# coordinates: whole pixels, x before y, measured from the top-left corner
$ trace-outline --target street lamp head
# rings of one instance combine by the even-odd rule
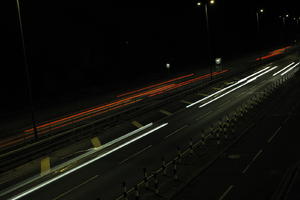
[[[286,14],[286,17],[289,17],[289,14]]]
[[[203,4],[201,2],[197,2],[197,6],[201,6]]]
[[[214,4],[215,2],[215,0],[210,0],[210,4]]]
[[[260,9],[260,13],[263,13],[264,11],[264,9]]]

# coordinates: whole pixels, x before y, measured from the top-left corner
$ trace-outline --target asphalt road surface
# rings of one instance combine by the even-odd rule
[[[135,139],[129,138],[124,145],[115,148],[112,152],[100,152],[101,157],[86,165],[80,166],[73,165],[58,171],[54,171],[50,175],[3,196],[0,198],[7,199],[55,200],[62,199],[87,199],[113,199],[121,193],[120,185],[125,180],[129,186],[134,184],[143,178],[142,169],[145,167],[150,170],[158,167],[162,156],[168,158],[176,156],[176,146],[188,144],[190,138],[195,138],[199,137],[198,133],[225,114],[232,110],[255,94],[261,92],[261,90],[281,77],[280,73],[275,76],[272,75],[287,66],[293,62],[297,63],[297,60],[284,59],[253,71],[253,73],[258,72],[249,78],[240,82],[236,82],[232,87],[209,99],[182,110],[142,131]],[[240,159],[225,159],[219,160],[217,164],[210,168],[200,185],[203,190],[199,195],[205,199],[215,199],[223,196],[236,195],[236,199],[244,199],[242,195],[247,193],[242,192],[249,189],[248,182],[258,187],[252,187],[254,191],[261,188],[252,173],[261,178],[278,174],[278,166],[271,170],[261,171],[261,175],[256,173],[256,169],[262,168],[268,164],[277,161],[270,157],[287,155],[279,152],[275,155],[270,147],[278,145],[287,148],[278,142],[284,142],[285,135],[279,133],[273,137],[270,143],[267,142],[272,135],[278,128],[278,125],[286,118],[274,117],[272,116],[267,121],[257,128],[256,136],[250,134],[236,147],[230,153],[240,155]],[[190,199],[185,197],[186,193],[182,193],[182,199]],[[233,193],[240,187],[240,193]],[[263,134],[265,130],[271,135]],[[256,191],[250,194],[257,194]],[[187,102],[187,106],[192,105]],[[293,153],[289,150],[288,154]],[[216,166],[222,166],[222,169]],[[244,181],[249,179],[253,181]],[[294,142],[297,143],[296,137]],[[206,97],[199,97],[199,99]],[[199,188],[197,183],[196,187]]]
[[[299,96],[300,98],[299,79],[294,86],[290,89],[285,98],[277,102],[276,107],[274,106],[263,120],[252,130],[235,146],[225,153],[225,155],[218,159],[216,163],[191,183],[173,199],[179,200],[190,199],[188,200],[199,199],[241,199],[245,200],[250,199],[262,200],[274,198],[274,194],[277,190],[288,169],[298,163],[300,159],[300,149],[299,144],[300,138],[298,125],[300,118],[299,116],[300,112]],[[290,199],[299,199],[299,196],[291,196]]]

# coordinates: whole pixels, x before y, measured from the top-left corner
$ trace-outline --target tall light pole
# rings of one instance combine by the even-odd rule
[[[212,51],[211,42],[210,31],[209,20],[208,9],[208,5],[212,5],[216,3],[215,2],[214,0],[206,0],[203,2],[197,2],[197,6],[200,7],[203,5],[204,5],[205,13],[206,22],[207,32],[208,48],[209,64],[208,62],[210,69],[210,80],[212,80],[212,59],[213,61],[212,55]]]
[[[264,13],[264,9],[258,9],[260,10],[256,11],[257,25],[257,31],[259,35],[260,29],[260,14]]]
[[[256,11],[256,15],[257,27],[257,36],[258,46],[259,44],[258,48],[260,45],[260,41],[261,43],[260,37],[261,39],[260,35],[261,37],[261,25],[260,14],[261,16],[264,12],[264,9],[260,9]],[[259,57],[259,60],[261,60],[261,57]]]
[[[38,139],[38,134],[36,124],[35,116],[33,99],[32,90],[32,86],[31,79],[30,75],[28,62],[26,52],[25,42],[23,28],[21,13],[21,10],[19,0],[16,0],[17,9],[18,13],[18,20],[20,32],[22,45],[23,55],[25,70],[27,82],[27,87],[29,99],[30,106],[31,112],[31,117],[34,133],[35,140],[36,139]]]
[[[286,31],[287,27],[287,23],[286,22],[287,18],[289,18],[289,14],[286,14],[281,17],[280,15],[280,18],[282,18],[282,22],[283,26],[282,31],[283,29],[283,42],[284,44],[287,40],[287,35]]]

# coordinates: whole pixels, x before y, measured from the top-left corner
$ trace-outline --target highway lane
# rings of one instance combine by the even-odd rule
[[[41,198],[50,199],[54,199],[64,193],[63,198],[64,199],[80,199],[80,194],[86,196],[95,197],[96,194],[106,197],[120,190],[119,187],[120,182],[124,180],[131,180],[132,183],[141,177],[132,178],[132,175],[137,173],[136,169],[145,167],[145,163],[151,168],[152,164],[157,165],[157,160],[160,160],[161,154],[160,152],[165,152],[167,158],[174,152],[165,151],[174,148],[175,150],[180,140],[188,142],[187,138],[192,137],[196,133],[203,129],[205,123],[209,124],[208,122],[212,120],[213,117],[218,118],[223,110],[215,108],[225,102],[234,106],[234,103],[239,103],[243,95],[245,99],[251,95],[250,89],[252,86],[253,93],[256,88],[250,84],[243,88],[241,88],[204,108],[200,109],[196,106],[181,112],[171,117],[166,121],[173,126],[168,126],[150,135],[145,137],[129,146],[126,147],[116,152],[69,175],[55,182],[55,184],[50,184],[43,188],[27,196],[23,199],[37,199]],[[196,123],[191,123],[195,119],[206,115],[208,112],[213,111],[206,118]],[[128,155],[133,155],[137,154],[129,160],[132,162],[121,162],[128,159]],[[167,136],[175,132],[180,129],[183,129],[168,138]],[[267,83],[267,79],[260,79],[258,81]],[[181,128],[188,125],[190,126],[186,128]],[[239,98],[235,97],[240,94]],[[142,153],[135,154],[140,151]],[[65,193],[67,191],[72,191],[68,193]],[[84,186],[80,184],[85,183]],[[169,139],[163,139],[166,137]],[[73,190],[72,188],[77,188]]]
[[[74,125],[85,122],[88,122],[88,120],[94,119],[107,113],[115,110],[119,110],[147,99],[156,96],[171,92],[176,92],[177,90],[196,83],[200,83],[198,82],[209,78],[211,74],[204,74],[198,75],[192,74],[188,74],[183,76],[178,77],[162,82],[155,84],[136,90],[125,93],[118,95],[116,99],[106,104],[96,106],[65,116],[59,118],[40,123],[37,126],[37,131],[40,136],[46,134],[64,130],[68,128],[72,128]],[[34,129],[32,128],[23,130],[23,133],[21,133],[12,137],[3,139],[0,142],[0,148],[8,147],[8,146],[17,144],[25,140],[32,139],[34,136]],[[228,72],[228,69],[218,72],[213,72],[212,75],[214,77]]]
[[[272,106],[277,109],[270,109],[268,115],[250,132],[236,145],[232,148],[210,168],[174,199],[175,200],[191,199],[192,200],[201,198],[206,199],[250,199],[270,199],[278,187],[287,169],[292,166],[300,160],[300,153],[299,142],[300,136],[297,132],[298,128],[300,109],[300,105],[298,101],[300,94],[300,90],[293,85],[291,90],[286,93],[286,98],[277,99],[277,103]],[[296,85],[299,85],[299,79],[298,81]]]

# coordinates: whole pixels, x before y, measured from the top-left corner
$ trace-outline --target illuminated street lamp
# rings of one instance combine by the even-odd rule
[[[16,0],[18,15],[18,21],[20,32],[22,44],[23,56],[25,69],[27,82],[27,87],[29,98],[30,105],[31,109],[31,117],[34,133],[35,140],[36,139],[38,139],[38,134],[36,124],[35,116],[33,99],[32,90],[32,85],[30,75],[28,62],[26,52],[25,41],[24,37],[22,19],[21,14],[21,10],[19,0]]]
[[[260,31],[260,14],[263,14],[264,13],[264,9],[260,9],[256,12],[257,22],[257,28],[258,34]]]
[[[208,5],[212,5],[215,4],[215,0],[205,0],[201,2],[199,2],[201,1],[197,2],[197,6],[200,7],[203,5],[204,5],[205,13],[206,22],[207,30],[208,46],[209,59],[210,75],[210,80],[212,80],[212,55],[211,48],[212,50],[211,44],[210,31],[209,20],[208,9]]]
[[[260,31],[261,33],[260,28],[260,14],[261,16],[264,12],[264,9],[258,9],[256,12],[257,27],[257,31],[258,43],[260,43],[260,38],[259,40],[260,36]],[[260,47],[260,44],[259,45]]]

